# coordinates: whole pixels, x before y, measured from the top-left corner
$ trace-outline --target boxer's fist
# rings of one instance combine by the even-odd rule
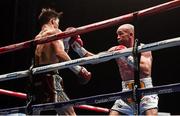
[[[86,84],[90,81],[91,77],[91,72],[87,71],[87,69],[81,66],[74,66],[69,68],[78,76],[78,80],[80,84]]]
[[[76,47],[83,47],[83,42],[80,36],[81,35],[77,35],[72,37],[71,38],[69,42],[69,43],[74,50]]]
[[[74,51],[81,57],[83,57],[89,52],[84,48],[83,47],[83,42],[81,38],[80,39],[80,35],[78,35],[70,38],[72,39],[69,41],[69,43]]]
[[[79,73],[78,74],[78,81],[79,83],[84,85],[85,84],[86,84],[90,81],[91,77],[91,72],[87,71],[86,68],[82,67]]]
[[[123,45],[119,45],[115,47],[115,52],[117,50],[121,50],[127,48]]]
[[[76,35],[71,37],[70,38],[68,42],[68,46],[69,44],[68,48],[70,45],[74,51],[81,57],[83,57],[89,52],[84,48],[83,47],[83,41],[81,39],[80,35]],[[68,31],[76,31],[76,28],[73,27],[69,27],[65,30]]]
[[[126,48],[126,46],[122,45],[117,45],[119,46],[115,46],[111,48],[108,50],[109,52],[121,50]]]

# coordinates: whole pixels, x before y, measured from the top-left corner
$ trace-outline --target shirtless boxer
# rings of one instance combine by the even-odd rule
[[[69,99],[63,90],[62,83],[62,79],[59,75],[57,70],[49,72],[42,74],[37,74],[38,78],[35,78],[35,99],[34,104],[44,103],[51,102],[55,102],[68,101]],[[35,55],[35,66],[39,66],[61,62],[72,60],[64,50],[64,46],[63,41],[61,38],[60,40],[56,40],[48,43],[42,44],[40,44],[36,46]],[[37,36],[36,35],[35,39],[41,39],[48,36],[56,34],[62,32],[59,28],[59,16],[62,14],[50,9],[42,9],[42,11],[40,15],[39,16],[39,21],[41,25],[41,30]],[[90,79],[91,77],[91,73],[87,71],[84,67],[80,66],[74,66],[69,68],[72,70],[81,80],[82,78],[82,82],[86,84]],[[73,107],[69,106],[56,110],[57,113],[63,115],[77,115],[74,111]]]
[[[133,63],[133,58],[132,56],[128,56],[124,59],[125,58],[117,58],[116,61],[118,66],[122,81],[122,91],[132,90],[134,83],[134,69],[130,63]],[[125,25],[121,25],[117,30],[117,38],[119,45],[117,46],[115,46],[109,49],[109,51],[113,51],[120,50],[128,48],[133,47],[134,41],[134,26],[130,24],[123,24]],[[152,56],[151,51],[147,51],[149,52],[145,52],[141,53],[140,64],[140,84],[141,88],[148,88],[153,87],[152,83],[151,74],[152,60]],[[131,115],[135,114],[135,103],[132,98],[127,98],[123,99],[120,99],[115,102],[113,107],[111,108],[110,115],[120,115],[122,114]],[[147,115],[157,115],[158,113],[158,96],[156,95],[148,95],[146,96],[142,96],[140,102],[140,114]]]

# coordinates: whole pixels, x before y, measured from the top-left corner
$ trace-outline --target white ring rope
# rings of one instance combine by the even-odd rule
[[[64,62],[38,67],[32,69],[33,74],[38,74],[50,71],[66,68],[77,65],[94,64],[98,62],[98,63],[107,61],[113,59],[125,56],[131,55],[132,53],[132,48],[126,48],[128,49],[118,51],[106,52],[102,52],[99,54],[93,56],[81,58]],[[161,41],[148,44],[142,45],[143,46],[138,46],[138,52],[153,51],[161,49],[170,47],[179,46],[180,44],[180,37],[175,38]],[[24,70],[26,71],[20,71],[6,74],[0,75],[0,81],[8,80],[13,79],[19,78],[26,77],[29,75],[29,70]]]

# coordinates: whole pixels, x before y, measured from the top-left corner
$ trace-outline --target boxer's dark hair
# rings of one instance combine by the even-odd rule
[[[43,8],[41,11],[41,12],[38,18],[39,20],[39,22],[40,26],[41,26],[49,22],[51,20],[49,19],[55,18],[59,18],[60,19],[63,13],[64,12],[57,12],[54,10],[49,8],[45,9],[47,8]]]

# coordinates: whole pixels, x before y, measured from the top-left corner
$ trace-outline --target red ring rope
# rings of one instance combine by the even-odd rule
[[[0,95],[5,95],[17,97],[23,99],[27,99],[27,94],[18,92],[11,91],[2,89],[0,89]],[[99,112],[101,112],[108,113],[109,111],[109,109],[107,108],[98,107],[94,106],[86,105],[78,105],[80,106],[75,106],[75,108],[78,108],[88,110]]]
[[[131,13],[121,16],[110,19],[95,23],[80,27],[75,29],[76,30],[65,31],[61,33],[56,34],[39,40],[31,40],[23,42],[16,44],[9,45],[4,47],[0,47],[0,54],[1,54],[18,50],[25,48],[29,48],[32,44],[40,44],[56,40],[79,34],[81,34],[96,30],[101,29],[106,27],[115,25],[121,23],[129,22],[133,20],[133,14],[135,13]],[[137,13],[138,18],[142,18],[146,16],[150,16],[159,13],[176,8],[180,6],[180,0],[175,0],[162,4],[152,7],[142,10],[138,12]]]
[[[6,95],[13,96],[23,99],[27,99],[27,95],[24,93],[16,92],[2,89],[0,89],[0,94]]]
[[[85,105],[80,105],[75,107],[76,108],[81,108],[79,109],[89,110],[93,111],[100,112],[108,113],[109,111],[109,109],[108,108],[104,108],[95,106]]]

